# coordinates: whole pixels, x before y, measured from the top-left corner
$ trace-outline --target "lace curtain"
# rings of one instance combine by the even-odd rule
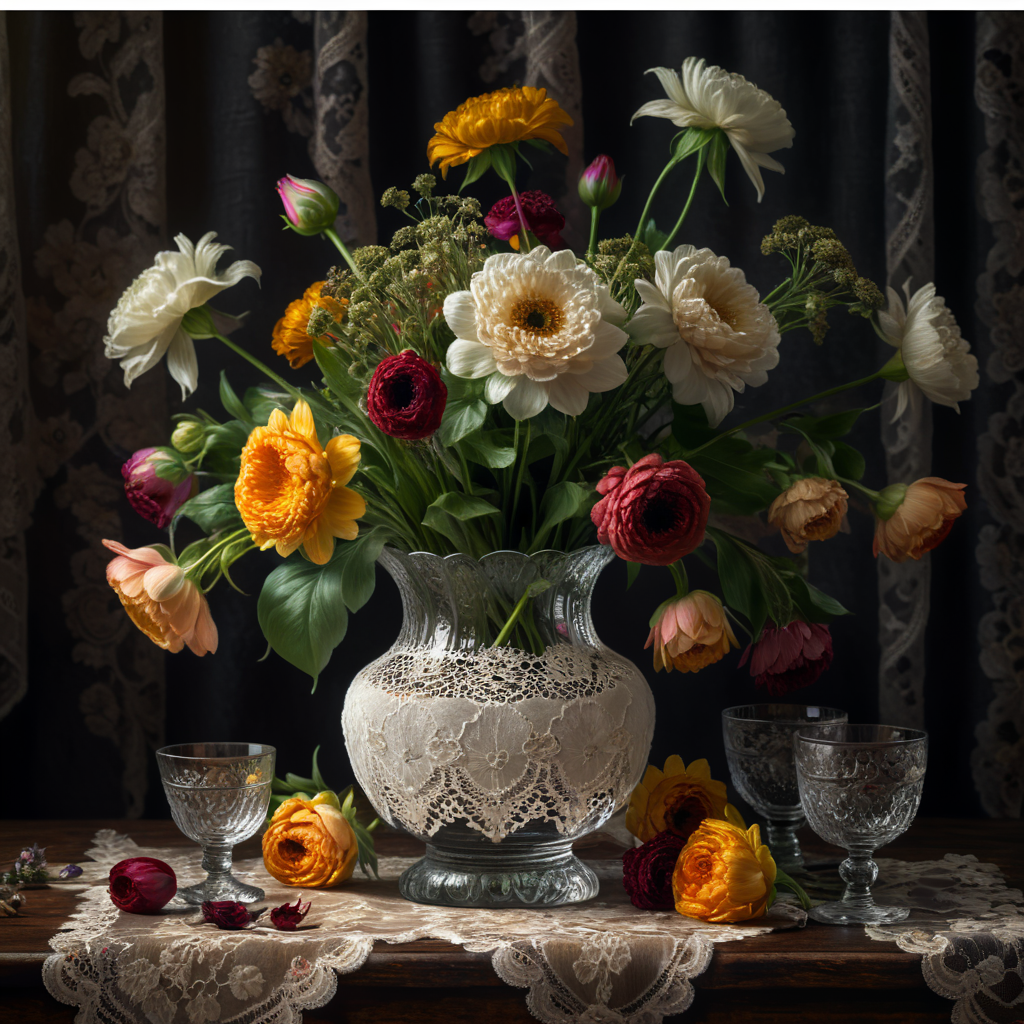
[[[745,74],[783,100],[798,132],[759,207],[743,174],[730,168],[728,212],[712,199],[694,205],[685,238],[730,256],[763,290],[775,271],[758,254],[759,240],[777,217],[793,211],[834,226],[875,280],[936,277],[985,365],[984,384],[960,421],[936,412],[936,472],[969,482],[969,513],[932,562],[868,570],[869,521],[859,513],[854,535],[813,552],[811,572],[858,614],[835,625],[837,661],[812,694],[864,720],[889,717],[935,729],[947,756],[932,766],[938,812],[1019,814],[1024,757],[1019,636],[1021,524],[1018,454],[1021,238],[1019,204],[1021,17],[1011,14],[585,12],[411,12],[400,19],[373,12],[266,12],[11,12],[0,16],[0,463],[0,763],[11,774],[31,763],[39,789],[55,789],[87,763],[91,782],[76,798],[75,813],[112,816],[165,813],[151,753],[161,742],[207,735],[265,738],[271,719],[285,770],[303,770],[316,743],[329,780],[350,778],[337,724],[345,687],[358,667],[380,654],[397,633],[397,595],[384,580],[313,697],[304,678],[274,657],[264,662],[254,603],[268,562],[240,562],[236,579],[248,595],[212,594],[223,646],[214,658],[167,657],[131,627],[103,581],[103,536],[137,546],[161,539],[124,502],[119,468],[130,451],[162,442],[180,399],[156,370],[127,390],[101,350],[106,317],[122,289],[179,230],[194,238],[210,229],[266,270],[260,289],[226,295],[230,312],[252,309],[244,340],[269,355],[269,330],[288,302],[331,264],[328,248],[278,231],[272,182],[285,171],[330,181],[342,197],[341,233],[360,244],[384,238],[399,225],[375,198],[426,169],[423,152],[431,124],[465,97],[517,82],[546,86],[573,116],[568,161],[540,156],[524,186],[550,192],[568,217],[567,240],[582,245],[588,220],[574,193],[579,170],[600,151],[613,155],[632,192],[605,215],[608,234],[625,234],[670,137],[651,121],[629,127],[630,114],[658,91],[648,66],[677,65],[692,52]],[[645,571],[623,603],[623,573],[614,566],[597,590],[595,612],[600,635],[650,674],[660,709],[653,758],[709,756],[718,778],[727,774],[717,735],[720,707],[756,699],[749,678],[731,662],[709,668],[696,688],[656,680],[641,649],[650,612],[665,595],[663,580]],[[741,400],[750,416],[818,389],[823,359],[844,380],[868,373],[883,352],[859,324],[837,322],[822,354],[805,339],[787,338],[785,372]],[[896,426],[855,437],[880,475],[917,477],[929,472],[929,408]],[[216,378],[223,369],[236,389],[259,382],[244,363],[202,342],[199,404],[217,415]],[[957,145],[965,158],[933,162],[932,123],[965,124]],[[660,224],[677,216],[680,184],[665,189],[653,211]],[[30,792],[17,791],[7,813],[38,814]],[[930,596],[962,594],[961,605],[934,599],[928,634],[923,627]],[[979,230],[985,263],[971,264],[971,242]],[[924,643],[947,634],[960,638],[953,651]],[[480,181],[484,204],[501,197],[497,184]],[[941,212],[944,247],[935,254],[933,220]],[[932,50],[956,73],[933,76]],[[978,218],[965,204],[977,177]],[[603,56],[612,35],[618,43],[615,62]],[[963,438],[982,435],[977,457]]]

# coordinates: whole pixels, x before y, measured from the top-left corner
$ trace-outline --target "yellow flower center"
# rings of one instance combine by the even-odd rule
[[[550,300],[538,297],[527,297],[516,302],[511,309],[509,318],[511,326],[517,327],[534,334],[546,337],[557,333],[564,325],[564,313],[558,305]]]

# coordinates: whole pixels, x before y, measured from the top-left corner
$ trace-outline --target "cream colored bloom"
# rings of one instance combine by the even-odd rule
[[[791,147],[795,132],[779,102],[742,76],[729,73],[717,66],[706,67],[704,60],[690,57],[683,62],[681,75],[665,67],[648,69],[657,75],[669,99],[647,102],[633,115],[633,119],[642,116],[662,117],[683,128],[694,127],[702,129],[722,128],[758,193],[758,203],[765,193],[760,167],[784,173],[783,165],[766,154],[779,149]]]
[[[710,249],[681,245],[672,252],[660,251],[655,254],[656,275],[654,284],[639,279],[634,282],[643,303],[629,323],[630,334],[639,343],[665,348],[664,370],[673,387],[674,401],[684,405],[703,404],[710,426],[717,426],[734,407],[734,392],[742,393],[747,385],[759,386],[767,382],[767,371],[777,366],[780,337],[777,324],[769,309],[759,301],[758,291],[746,282],[742,269],[731,267],[728,258],[716,256]]]
[[[262,270],[249,260],[235,261],[221,274],[215,273],[218,259],[230,246],[213,243],[216,233],[208,232],[195,246],[184,234],[175,237],[179,252],[164,251],[157,254],[154,265],[143,272],[124,292],[110,315],[104,341],[106,357],[120,360],[126,387],[130,387],[134,379],[154,367],[166,353],[169,374],[182,386],[183,399],[194,391],[198,382],[198,367],[193,339],[182,328],[182,319],[191,309],[202,306],[220,292],[238,283],[246,276],[259,280]]]
[[[888,287],[889,309],[878,313],[879,324],[886,342],[899,349],[910,380],[900,384],[894,421],[903,414],[915,386],[933,402],[959,410],[958,403],[969,399],[972,391],[979,385],[978,364],[943,298],[936,295],[935,285],[931,282],[910,295],[910,278],[902,285],[906,298],[906,306],[893,288]]]
[[[779,526],[788,549],[793,553],[803,553],[809,541],[830,539],[840,530],[848,508],[848,494],[838,481],[821,478],[805,478],[797,480],[773,501],[768,511],[768,523]]]
[[[450,294],[444,301],[443,314],[456,336],[445,357],[448,368],[457,376],[471,378],[489,377],[484,395],[491,404],[502,401],[507,412],[517,420],[529,419],[549,405],[568,415],[581,415],[591,393],[608,391],[625,382],[627,371],[619,352],[628,337],[621,327],[626,314],[590,268],[578,263],[571,250],[552,251],[539,245],[528,254],[510,253],[491,256],[472,278],[470,290]]]

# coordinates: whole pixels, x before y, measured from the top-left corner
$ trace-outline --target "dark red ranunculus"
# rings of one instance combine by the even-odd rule
[[[113,903],[120,909],[131,913],[146,914],[158,911],[173,898],[177,890],[176,876],[170,866],[157,859],[146,857],[136,857],[121,861],[112,867],[109,874],[109,893]]]
[[[202,903],[201,907],[205,922],[215,923],[219,929],[234,930],[247,928],[255,918],[243,903],[235,901],[207,901]]]
[[[295,904],[286,904],[273,909],[270,916],[271,922],[276,929],[290,931],[295,930],[309,911],[312,902],[308,900],[303,907],[301,898],[298,898]]]
[[[627,850],[623,857],[623,883],[634,906],[649,910],[674,910],[672,886],[673,871],[680,852],[686,844],[686,839],[673,833],[666,831],[657,834],[639,847]]]
[[[384,433],[392,437],[410,440],[421,439],[431,436],[439,428],[447,400],[447,389],[436,368],[411,350],[406,350],[397,355],[384,358],[373,373],[367,392],[367,413],[372,422]]]
[[[520,201],[527,226],[540,242],[553,250],[564,249],[566,245],[560,234],[565,225],[565,218],[557,209],[553,198],[538,190],[530,190],[520,193]],[[519,248],[518,236],[523,232],[513,196],[509,196],[496,202],[483,220],[492,236],[502,241],[517,240],[513,244],[513,248]]]
[[[649,454],[627,469],[614,466],[597,485],[596,490],[604,496],[592,509],[591,516],[598,529],[598,541],[603,544],[610,544],[618,556],[628,561],[652,565],[670,565],[703,543],[710,504],[703,479],[689,464],[680,460],[664,462],[659,454]]]
[[[747,647],[739,663],[742,668],[750,658],[751,672],[757,686],[766,688],[770,695],[780,697],[813,684],[833,661],[833,647],[830,632],[826,625],[794,621],[783,627],[768,624],[756,643]]]

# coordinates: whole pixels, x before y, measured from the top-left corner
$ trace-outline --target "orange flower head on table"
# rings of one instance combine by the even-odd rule
[[[274,878],[286,885],[309,888],[329,888],[340,884],[350,877],[357,861],[358,853],[355,833],[342,811],[328,802],[292,797],[278,807],[262,840],[262,850],[265,867]]]
[[[309,404],[299,400],[289,418],[279,409],[271,414],[267,425],[253,429],[241,454],[241,465],[234,491],[236,505],[254,541],[263,550],[273,547],[285,558],[302,545],[313,563],[326,564],[333,554],[335,538],[353,540],[358,534],[357,520],[366,513],[365,499],[345,485],[353,478],[360,460],[360,441],[347,433],[330,439],[325,449],[320,445]]]
[[[273,330],[272,347],[277,354],[287,358],[292,369],[299,369],[314,358],[313,345],[314,338],[306,331],[312,309],[319,307],[327,309],[338,324],[345,318],[348,300],[320,294],[326,281],[319,281],[309,286],[301,298],[293,301],[288,306],[283,317],[278,320]]]
[[[715,923],[744,921],[763,916],[772,900],[777,870],[769,849],[760,842],[759,826],[755,824],[745,830],[727,821],[708,819],[692,834],[678,857],[672,878],[675,908],[681,915]]]
[[[666,759],[663,771],[649,764],[642,781],[632,793],[626,815],[626,827],[643,842],[666,830],[686,840],[707,818],[730,820],[743,825],[738,811],[727,801],[726,784],[711,778],[709,763],[704,759],[696,760],[687,766],[677,754]]]
[[[436,133],[428,143],[427,154],[430,165],[440,162],[442,177],[446,179],[449,168],[466,163],[492,146],[536,139],[547,141],[564,154],[568,155],[567,145],[561,134],[562,129],[573,124],[573,120],[543,88],[515,87],[503,89],[468,99],[434,126]]]

